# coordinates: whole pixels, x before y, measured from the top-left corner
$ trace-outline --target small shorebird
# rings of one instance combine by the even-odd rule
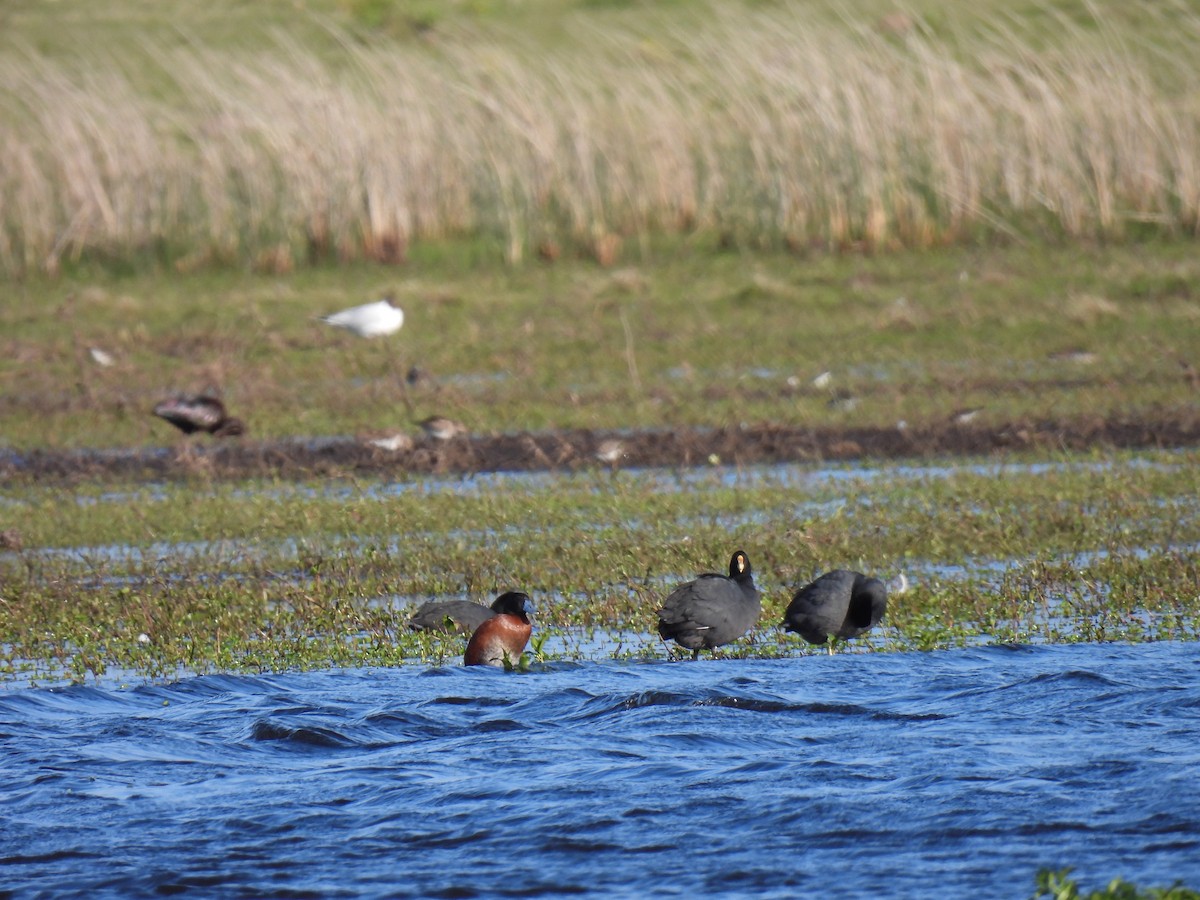
[[[827,402],[827,406],[831,409],[842,412],[849,412],[855,410],[859,403],[859,398],[845,390],[836,390],[831,393],[830,399]]]
[[[91,347],[88,351],[90,358],[98,365],[102,367],[110,367],[114,365],[115,361],[114,357],[109,353],[102,349],[97,347]]]
[[[1090,365],[1096,362],[1098,358],[1097,354],[1091,351],[1080,348],[1069,348],[1049,354],[1048,358],[1052,361],[1059,362],[1065,362],[1083,366]]]
[[[322,317],[321,320],[331,325],[348,330],[361,337],[368,338],[385,336],[396,332],[402,327],[404,320],[403,310],[396,305],[394,297],[390,294],[377,301],[353,307]]]
[[[438,441],[448,441],[459,435],[468,434],[468,429],[461,423],[443,416],[431,416],[418,423],[427,435]]]
[[[196,396],[180,395],[158,403],[153,409],[153,414],[172,424],[186,435],[202,431],[218,438],[244,434],[247,428],[240,419],[229,416],[222,401],[208,393]]]
[[[408,370],[405,377],[406,384],[413,387],[430,382],[431,378],[430,374],[425,370],[414,363]]]
[[[982,407],[975,407],[956,410],[950,415],[949,419],[952,424],[961,425],[969,424],[977,418],[979,414],[983,411]]]
[[[365,434],[360,437],[361,442],[384,451],[393,453],[411,450],[414,445],[413,437],[405,432],[395,431],[387,431]]]
[[[614,438],[604,440],[597,446],[594,455],[595,459],[611,466],[615,469],[620,460],[626,456],[623,441]]]

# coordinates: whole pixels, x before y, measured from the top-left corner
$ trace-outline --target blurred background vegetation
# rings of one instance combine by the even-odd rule
[[[416,242],[466,238],[484,241],[510,263],[580,254],[606,265],[647,255],[658,236],[681,235],[707,244],[793,251],[927,247],[965,241],[1194,235],[1200,220],[1200,71],[1200,10],[1186,3],[945,4],[711,2],[707,3],[501,2],[209,3],[94,5],[62,1],[6,5],[0,47],[0,108],[8,124],[0,142],[0,272],[18,276],[96,259],[117,265],[170,263],[181,271],[232,263],[274,273],[324,261],[403,262]]]

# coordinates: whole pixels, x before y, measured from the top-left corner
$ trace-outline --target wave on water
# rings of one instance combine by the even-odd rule
[[[1200,650],[1194,643],[975,649],[924,654],[811,656],[803,659],[551,664],[520,675],[453,667],[356,670],[253,676],[209,676],[123,690],[83,687],[0,693],[0,801],[7,812],[0,866],[6,887],[29,894],[102,893],[128,895],[197,889],[256,895],[490,896],[547,893],[793,897],[799,894],[896,897],[1030,895],[1038,868],[1072,866],[1083,883],[1101,885],[1117,875],[1146,885],[1200,882],[1200,748]]]

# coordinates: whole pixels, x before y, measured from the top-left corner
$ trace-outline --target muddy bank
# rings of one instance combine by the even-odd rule
[[[1013,450],[1081,450],[1091,448],[1171,448],[1200,446],[1200,414],[1177,414],[1160,418],[1092,419],[1016,422],[999,426],[947,424],[914,428],[827,427],[812,428],[766,425],[711,429],[684,428],[620,433],[580,430],[494,435],[461,435],[445,442],[423,437],[408,449],[388,450],[352,438],[270,442],[242,439],[192,441],[189,445],[136,450],[38,451],[0,456],[0,481],[76,481],[105,478],[162,480],[204,474],[220,478],[267,476],[299,479],[325,475],[430,473],[457,474],[504,471],[572,470],[581,468],[697,466],[716,463],[737,465],[832,460],[872,460],[988,455]],[[615,462],[602,462],[596,455],[605,442]]]

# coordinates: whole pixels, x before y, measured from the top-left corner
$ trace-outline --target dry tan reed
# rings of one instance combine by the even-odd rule
[[[1200,23],[1176,30],[1172,46],[1133,50],[1105,30],[1040,51],[1016,29],[936,41],[916,22],[888,28],[820,25],[795,6],[754,13],[715,5],[695,25],[640,33],[597,29],[567,47],[532,47],[513,34],[451,35],[430,46],[364,46],[346,39],[340,60],[323,59],[285,38],[258,56],[202,47],[145,53],[158,79],[103,58],[76,63],[73,72],[32,52],[0,60],[0,269],[10,275],[56,268],[84,254],[131,259],[148,252],[186,266],[238,260],[277,270],[318,258],[402,261],[413,241],[477,234],[499,241],[510,261],[569,250],[609,262],[653,233],[705,231],[748,246],[922,246],[980,235],[1042,229],[1073,236],[1122,237],[1134,223],[1192,234],[1200,224],[1200,37]]]

